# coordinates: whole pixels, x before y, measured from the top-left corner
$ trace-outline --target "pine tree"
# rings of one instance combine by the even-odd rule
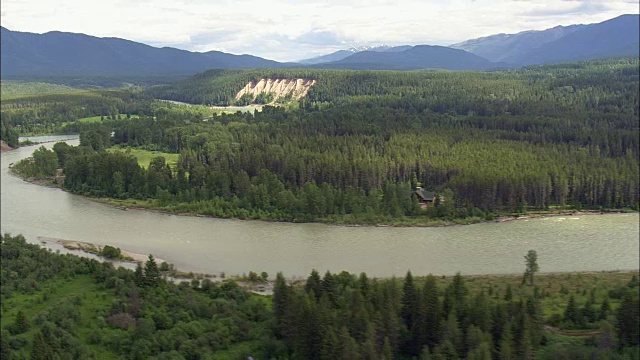
[[[516,358],[514,348],[514,344],[510,324],[506,324],[502,332],[502,337],[499,343],[499,360],[515,360]]]
[[[452,345],[455,349],[458,355],[461,355],[463,352],[463,343],[462,334],[458,320],[454,313],[450,313],[448,318],[446,322],[442,325],[442,343],[448,343]]]
[[[508,284],[506,290],[504,298],[505,301],[511,301],[513,297],[513,294],[511,284]]]
[[[598,319],[601,320],[606,320],[608,316],[610,310],[610,306],[608,298],[605,298],[600,307]]]
[[[529,250],[525,258],[526,269],[524,275],[524,276],[528,281],[529,285],[532,286],[534,282],[534,274],[539,271],[539,266],[537,262],[537,252],[534,250]]]
[[[564,320],[566,321],[570,321],[574,324],[578,324],[579,320],[579,315],[577,305],[576,306],[574,295],[572,294],[569,299],[567,306],[564,313]]]
[[[277,334],[283,336],[282,329],[284,322],[285,314],[287,310],[287,306],[289,299],[289,290],[283,275],[281,272],[278,272],[276,278],[274,286],[273,295],[273,310],[275,317],[276,321],[276,325],[278,329]]]
[[[144,278],[144,282],[147,286],[154,287],[159,283],[160,279],[160,272],[156,262],[155,261],[154,257],[150,254],[147,261],[145,265]]]
[[[625,295],[617,311],[617,328],[619,340],[622,346],[637,346],[640,342],[640,315],[639,300],[636,292],[628,291]]]
[[[440,335],[441,310],[438,298],[438,291],[435,277],[429,273],[421,294],[419,325],[419,345],[422,346],[428,345],[432,349],[437,345]]]
[[[382,349],[382,353],[381,360],[391,360],[394,358],[393,354],[393,350],[392,348],[388,337],[385,337],[384,340]]]
[[[53,352],[50,345],[46,342],[43,335],[41,331],[37,331],[33,337],[32,349],[30,357],[31,360],[47,360],[53,358]]]
[[[333,327],[329,327],[325,333],[323,337],[321,348],[320,359],[323,360],[333,360],[339,358],[339,354],[338,351],[339,347],[339,343],[338,338]]]
[[[320,299],[321,294],[320,289],[320,281],[321,283],[320,277],[318,273],[315,269],[313,269],[310,275],[307,279],[305,286],[305,291],[308,293],[312,294],[316,300],[316,301]]]
[[[419,316],[419,307],[418,294],[414,284],[412,275],[410,271],[408,271],[403,284],[403,294],[401,300],[401,317],[407,330],[407,334],[405,337],[403,349],[406,353],[417,356],[421,347],[418,347],[417,334],[417,330],[415,326]]]
[[[21,334],[29,330],[30,326],[30,324],[26,316],[22,310],[19,310],[16,316],[16,319],[13,325],[13,333],[16,334]]]
[[[145,285],[144,272],[141,262],[138,262],[134,273],[134,281],[135,285],[139,287],[143,287]]]

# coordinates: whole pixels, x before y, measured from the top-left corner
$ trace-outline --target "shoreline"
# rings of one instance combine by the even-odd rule
[[[227,275],[223,272],[219,274],[189,272],[175,268],[167,261],[159,258],[155,258],[158,265],[164,262],[170,265],[171,270],[162,273],[166,279],[175,283],[188,282],[195,280],[201,281],[207,279],[212,282],[221,283],[228,281],[234,281],[247,290],[259,295],[272,295],[275,282],[275,278],[273,274],[267,279],[250,280],[247,273],[240,275]],[[42,247],[47,244],[57,244],[63,246],[66,250],[78,251],[84,254],[72,254],[76,256],[91,255],[98,256],[100,262],[116,262],[134,264],[140,262],[144,263],[147,259],[148,255],[136,253],[120,248],[122,256],[130,259],[109,259],[93,251],[101,248],[110,244],[94,244],[89,242],[38,236],[37,239]],[[544,278],[548,277],[611,274],[629,274],[640,275],[640,269],[618,269],[614,270],[592,270],[537,272],[535,277]],[[485,280],[497,278],[508,280],[518,280],[522,278],[522,273],[490,273],[486,274],[460,274],[469,281],[478,280]],[[301,286],[305,284],[307,276],[289,275],[284,278],[289,285]],[[439,279],[452,279],[456,274],[430,274]],[[398,276],[392,275],[379,277],[371,277],[371,279],[387,279],[398,278]],[[413,275],[416,280],[424,279],[427,275]],[[332,272],[335,276],[338,272]]]
[[[76,250],[81,251],[87,254],[91,254],[99,257],[104,261],[115,261],[135,264],[139,262],[146,262],[148,259],[148,255],[132,252],[124,249],[120,249],[121,253],[121,257],[116,259],[105,258],[101,253],[105,246],[113,246],[108,244],[97,244],[84,241],[62,239],[42,236],[38,236],[37,239],[42,244],[54,243],[62,246],[68,250]],[[158,264],[159,263],[166,262],[166,260],[154,257]]]
[[[423,228],[453,226],[462,226],[486,223],[503,223],[512,221],[559,217],[564,216],[577,216],[596,215],[617,214],[640,213],[633,209],[580,210],[555,210],[543,211],[539,210],[518,214],[499,214],[492,220],[473,218],[462,219],[458,222],[439,219],[432,219],[428,222],[408,223],[346,223],[335,221],[324,221],[298,222],[279,220],[270,220],[247,218],[226,218],[203,214],[184,212],[180,212],[159,208],[152,205],[148,206],[124,203],[128,201],[139,201],[130,199],[121,200],[110,198],[98,198],[69,192],[57,184],[54,179],[45,179],[25,178],[19,174],[10,166],[10,173],[26,182],[36,185],[59,189],[70,194],[77,195],[90,201],[125,211],[131,210],[142,211],[148,211],[166,215],[183,216],[227,220],[252,221],[260,221],[278,223],[303,224],[318,224],[347,227],[391,227],[406,228],[419,227]]]
[[[247,218],[243,219],[230,217],[231,218],[218,217],[211,215],[183,212],[178,212],[150,206],[123,204],[123,200],[108,198],[97,198],[81,195],[82,197],[94,202],[125,211],[133,210],[138,211],[148,211],[168,215],[182,216],[228,220],[251,221],[260,221],[278,223],[303,224],[319,224],[346,227],[390,227],[407,228],[418,227],[427,228],[431,227],[462,226],[486,223],[501,223],[522,220],[526,220],[567,216],[599,215],[639,213],[639,211],[623,209],[597,210],[555,210],[547,212],[534,211],[521,214],[504,214],[496,216],[494,220],[486,220],[463,222],[455,222],[437,219],[433,219],[432,224],[426,223],[418,223],[414,224],[406,223],[345,223],[326,221],[298,222],[275,220],[267,220]]]

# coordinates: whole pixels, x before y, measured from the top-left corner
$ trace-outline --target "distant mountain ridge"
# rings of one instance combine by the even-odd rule
[[[73,76],[124,77],[187,76],[210,69],[281,68],[301,67],[306,68],[394,70],[433,69],[468,70],[488,70],[529,65],[579,61],[610,57],[639,56],[639,14],[620,16],[597,24],[562,26],[540,31],[527,31],[516,34],[500,34],[465,41],[448,47],[425,45],[382,46],[347,49],[295,63],[283,63],[249,55],[236,55],[215,51],[201,53],[165,47],[159,48],[119,38],[101,38],[88,35],[55,31],[39,34],[11,31],[1,26],[1,59],[0,76],[5,77],[30,77]]]
[[[634,56],[639,57],[640,27],[640,15],[624,15],[599,23],[590,25],[568,34],[554,41],[545,44],[538,48],[523,54],[504,60],[517,64],[524,65],[557,63],[590,60],[609,57]]]
[[[393,47],[386,45],[381,45],[379,46],[368,46],[352,47],[348,49],[344,50],[339,50],[333,53],[328,54],[307,59],[299,60],[298,63],[307,65],[324,63],[342,60],[343,59],[352,55],[359,52],[369,51],[380,52],[398,52],[406,50],[413,47],[409,45],[397,46]]]
[[[500,34],[474,39],[451,45],[451,47],[465,50],[492,61],[502,61],[515,66],[581,61],[601,58],[627,56],[638,56],[638,44],[640,36],[640,14],[626,14],[600,23],[585,25],[558,26],[550,29],[539,31],[527,31],[515,34]]]
[[[482,70],[495,69],[500,67],[504,67],[504,64],[494,63],[478,56],[463,50],[440,46],[419,45],[414,46],[402,51],[368,51],[358,52],[350,56],[340,60],[326,63],[317,64],[309,67],[321,68],[342,69],[399,70],[432,69],[465,70]]]
[[[159,48],[119,38],[100,38],[87,35],[54,31],[43,34],[37,34],[12,31],[1,27],[1,76],[48,76],[54,74],[61,76],[138,76],[145,75],[149,76],[170,74],[181,75],[189,75],[212,68],[265,68],[284,67],[284,64],[250,55],[234,55],[216,51],[200,53],[172,48]]]
[[[587,25],[571,25],[569,26],[557,26],[553,28],[539,31],[531,30],[513,34],[505,34],[503,33],[469,40],[451,45],[450,47],[464,50],[470,52],[494,62],[506,61],[520,54],[525,53],[540,47],[545,44],[556,40],[568,34],[584,28]]]

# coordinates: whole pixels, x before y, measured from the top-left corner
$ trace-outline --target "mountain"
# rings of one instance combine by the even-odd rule
[[[400,51],[366,51],[358,52],[341,60],[327,63],[318,64],[311,66],[317,68],[350,69],[392,70],[433,69],[431,68],[456,70],[482,70],[499,68],[504,66],[504,64],[494,63],[478,56],[463,50],[440,46],[419,45]]]
[[[412,47],[408,45],[392,47],[385,45],[375,47],[353,47],[347,50],[339,50],[333,53],[312,58],[301,60],[297,63],[305,65],[310,65],[331,62],[338,61],[348,57],[356,53],[365,51],[384,52],[398,52],[406,50]]]
[[[119,38],[100,38],[87,35],[54,31],[43,34],[37,34],[12,31],[1,27],[1,76],[91,76],[146,76],[169,75],[188,75],[214,68],[264,68],[285,67],[285,64],[249,55],[234,55],[216,51],[201,53],[165,47],[159,48]]]
[[[329,62],[338,61],[350,56],[354,54],[354,51],[348,50],[338,50],[338,51],[328,54],[320,56],[307,59],[299,60],[298,63],[305,65],[310,65]]]
[[[451,45],[450,47],[467,51],[492,61],[498,62],[513,58],[542,46],[585,27],[587,25],[572,25],[570,26],[557,26],[550,29],[539,31],[534,30],[521,32],[516,34],[498,34],[469,40],[459,43]]]
[[[507,62],[524,65],[557,63],[579,61],[622,56],[639,56],[640,49],[639,45],[640,39],[640,15],[624,15],[596,24],[591,24],[531,51],[505,59]]]
[[[638,56],[639,28],[639,15],[632,14],[617,17],[600,23],[585,25],[558,26],[550,29],[539,31],[527,31],[515,34],[500,34],[474,39],[451,45],[452,48],[465,50],[492,61],[501,61],[516,66],[579,61],[622,56]]]

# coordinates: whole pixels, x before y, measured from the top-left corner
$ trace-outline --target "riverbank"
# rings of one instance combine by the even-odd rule
[[[62,245],[66,250],[79,250],[86,253],[96,255],[102,257],[104,261],[113,261],[113,260],[133,263],[144,262],[148,260],[148,255],[140,254],[121,249],[120,250],[121,256],[116,259],[108,259],[102,255],[104,247],[108,245],[96,244],[87,242],[46,237],[38,237],[38,240],[44,245],[51,243]],[[156,261],[159,263],[166,262],[163,260],[156,257]]]
[[[614,283],[619,285],[629,281],[640,274],[638,269],[618,269],[620,270],[552,272],[544,272],[536,273],[535,278],[536,285],[545,292],[572,293],[577,289],[586,287],[594,288],[603,283],[609,284]],[[156,261],[160,266],[163,275],[170,281],[178,283],[185,281],[192,283],[195,279],[199,283],[205,280],[216,282],[234,281],[244,288],[257,294],[266,295],[272,295],[275,282],[275,274],[259,274],[252,272],[230,275],[223,272],[218,274],[189,272],[178,269],[164,260],[156,257]],[[487,290],[490,294],[495,291],[503,293],[507,291],[507,287],[511,287],[515,296],[523,290],[522,273],[497,273],[495,274],[462,274],[471,290],[478,291]],[[86,254],[100,255],[103,248],[110,244],[95,244],[87,242],[46,237],[37,237],[42,245],[53,244],[58,244],[69,250],[76,250]],[[117,261],[131,263],[146,262],[148,255],[136,253],[125,249],[120,249],[123,258]],[[288,284],[296,286],[303,286],[306,282],[306,277],[285,275]],[[455,275],[433,274],[446,285],[453,279]],[[425,276],[415,276],[416,281],[421,282],[425,280]],[[377,277],[377,279],[390,279],[396,277],[390,276]],[[114,260],[100,257],[101,261],[110,262]],[[320,269],[322,276],[325,270]],[[167,263],[166,267],[161,263]]]
[[[273,291],[274,280],[270,280],[265,277],[252,272],[248,274],[238,274],[228,275],[223,272],[217,274],[205,273],[200,273],[178,269],[174,265],[163,259],[153,256],[160,269],[162,275],[169,281],[176,283],[208,280],[214,282],[235,281],[242,287],[257,294],[266,295],[271,295]],[[120,252],[119,258],[114,259],[103,256],[103,249],[107,246],[116,247],[109,244],[96,244],[84,241],[70,240],[41,236],[37,238],[41,246],[46,247],[53,244],[62,246],[64,249],[72,251],[72,254],[78,256],[97,256],[100,261],[115,263],[116,266],[128,263],[133,264],[142,263],[144,267],[149,255],[137,253],[125,249],[117,248]],[[298,284],[303,283],[303,279],[298,277],[289,277],[287,281],[291,284]]]
[[[255,220],[274,222],[307,223],[318,223],[330,225],[354,227],[437,227],[476,224],[486,222],[495,222],[499,223],[519,220],[526,221],[532,219],[554,217],[633,213],[639,212],[631,209],[589,209],[585,210],[565,209],[558,209],[543,211],[532,211],[524,213],[512,213],[500,214],[486,218],[472,217],[451,220],[422,217],[405,217],[394,219],[390,221],[360,221],[351,215],[335,216],[323,218],[318,218],[313,221],[288,221],[280,219],[259,217],[236,218],[232,217],[223,217],[197,212],[176,210],[181,204],[166,206],[159,206],[156,200],[117,199],[102,197],[82,196],[92,201],[122,210],[141,210],[179,216],[189,216],[222,219]],[[42,186],[64,189],[53,179],[26,178],[10,167],[11,173],[30,183]]]
[[[495,222],[499,223],[520,220],[526,221],[531,219],[553,217],[631,213],[638,212],[631,209],[573,210],[569,209],[559,209],[544,211],[535,211],[519,214],[501,214],[492,219],[473,217],[450,220],[426,218],[402,218],[396,219],[392,222],[359,222],[349,215],[338,217],[319,218],[311,222],[332,225],[354,227],[435,227],[476,224],[486,222]],[[164,206],[158,206],[156,200],[140,200],[86,197],[93,201],[123,210],[142,210],[179,216],[188,216],[230,219],[230,217],[219,217],[212,215],[195,212],[183,212]],[[257,218],[232,218],[242,220],[256,220],[276,222],[292,222],[282,220]]]
[[[3,140],[0,140],[0,153],[2,153],[8,151],[15,149],[11,147]]]

